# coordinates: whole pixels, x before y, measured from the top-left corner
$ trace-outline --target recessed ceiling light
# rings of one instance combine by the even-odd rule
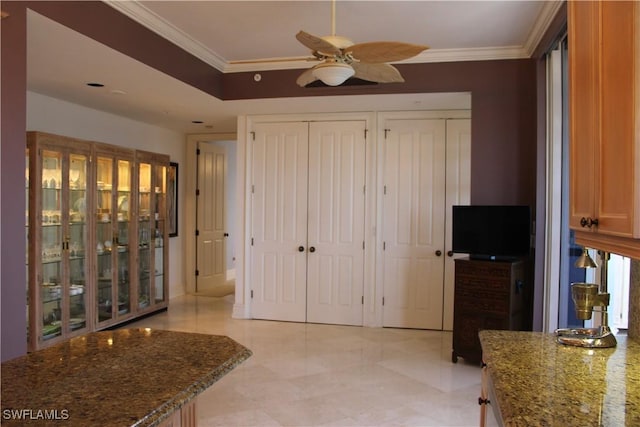
[[[104,87],[104,84],[97,82],[90,82],[86,84],[89,86],[94,87]]]
[[[195,124],[201,124],[204,122],[200,120],[193,120],[192,123]]]
[[[126,93],[125,91],[117,89],[113,89],[109,92],[112,94],[117,95],[125,95]]]

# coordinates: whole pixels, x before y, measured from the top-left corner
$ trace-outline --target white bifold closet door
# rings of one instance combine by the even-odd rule
[[[385,123],[386,135],[384,142],[383,247],[383,325],[389,327],[400,327],[434,329],[442,329],[444,291],[443,287],[445,246],[446,120],[420,120],[389,120]]]
[[[256,123],[253,128],[251,232],[251,307],[252,317],[263,319],[361,325],[363,313],[362,304],[364,260],[364,190],[365,168],[365,123],[361,121]]]
[[[251,310],[253,318],[293,321],[306,321],[306,251],[299,251],[299,247],[306,248],[307,222],[308,123],[259,123],[254,126],[252,169],[252,183],[251,278]]]
[[[312,322],[351,325],[362,325],[363,319],[364,256],[365,178],[365,123],[356,121],[334,122],[310,122],[309,160],[308,228],[307,321]]]
[[[383,273],[383,326],[428,329],[453,329],[454,258],[458,257],[451,252],[451,209],[453,205],[470,203],[471,121],[466,119],[387,119],[384,123],[386,134],[383,144],[383,178],[384,186],[382,218],[383,249],[382,253]]]

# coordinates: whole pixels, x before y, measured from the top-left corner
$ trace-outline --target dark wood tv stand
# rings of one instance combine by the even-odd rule
[[[523,321],[524,269],[522,260],[494,261],[462,258],[455,261],[454,320],[452,362],[456,364],[460,356],[468,362],[481,363],[482,355],[478,332],[483,329],[506,330],[521,330]]]

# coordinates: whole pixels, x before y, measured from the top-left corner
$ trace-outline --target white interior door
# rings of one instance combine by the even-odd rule
[[[362,325],[363,319],[364,254],[365,164],[365,122],[361,121],[310,122],[309,141],[308,247],[307,300],[307,322],[353,325]]]
[[[383,326],[434,329],[442,329],[443,319],[443,288],[445,237],[445,120],[387,120],[385,124],[386,134],[384,143],[383,162],[384,197],[383,204]]]
[[[226,281],[226,245],[225,230],[226,224],[225,211],[225,187],[227,160],[225,148],[211,143],[200,143],[198,147],[200,151],[198,158],[198,183],[199,195],[197,199],[197,226],[198,234],[196,238],[197,252],[196,268],[198,272],[196,279],[196,292],[205,292],[212,289],[216,286],[224,285]]]
[[[251,311],[254,318],[294,321],[306,321],[307,225],[308,143],[308,123],[290,122],[286,123],[258,123],[254,124],[252,147],[253,152],[251,177],[252,181],[251,230]]]
[[[443,330],[453,330],[455,264],[454,259],[467,256],[463,254],[452,254],[452,205],[470,205],[470,176],[471,154],[471,119],[448,119],[446,123],[446,177],[445,248],[447,255],[445,259],[443,316]]]

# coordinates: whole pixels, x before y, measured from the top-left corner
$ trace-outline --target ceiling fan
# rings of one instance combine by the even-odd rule
[[[298,32],[296,36],[297,40],[312,51],[314,58],[323,62],[307,70],[298,77],[297,84],[302,87],[319,80],[330,86],[339,86],[351,77],[378,83],[405,82],[398,69],[387,63],[408,59],[429,48],[428,46],[392,41],[380,41],[355,44],[347,38],[335,35],[335,0],[332,0],[332,31],[331,36],[318,37],[303,31]]]

